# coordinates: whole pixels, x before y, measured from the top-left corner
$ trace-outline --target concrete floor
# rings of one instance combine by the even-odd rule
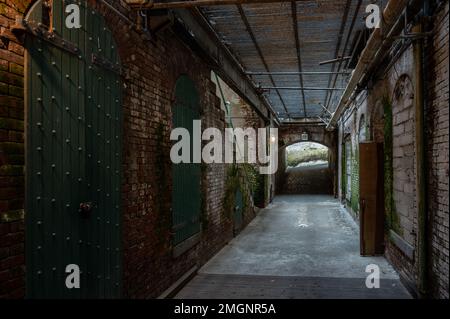
[[[307,298],[322,297],[327,298],[342,297],[342,290],[348,288],[349,293],[347,297],[370,297],[366,292],[377,290],[365,288],[366,266],[373,263],[380,267],[383,290],[379,290],[373,297],[381,297],[386,296],[404,298],[410,297],[401,284],[398,275],[384,257],[360,257],[359,252],[359,236],[358,227],[350,216],[340,206],[339,202],[330,196],[320,195],[287,195],[277,197],[272,204],[261,212],[239,236],[234,239],[204,266],[200,269],[197,277],[178,294],[178,298],[197,298],[204,290],[219,291],[225,282],[236,282],[236,292],[229,284],[228,291],[222,291],[215,296],[221,298],[233,296],[237,298],[255,297],[249,287],[239,295],[239,287],[260,278],[255,282],[264,282],[264,278],[268,279],[267,283],[273,285],[272,290],[266,286],[264,296],[280,297],[279,293],[272,293],[291,286],[289,283],[296,283],[297,290],[285,296],[291,298]],[[305,290],[305,285],[316,287],[316,294],[308,294]],[[334,295],[330,288],[339,288]],[[320,287],[326,290],[327,294],[322,293]]]

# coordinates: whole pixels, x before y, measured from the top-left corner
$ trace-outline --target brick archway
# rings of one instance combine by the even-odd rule
[[[319,125],[285,125],[279,128],[279,168],[276,175],[277,187],[277,193],[279,193],[281,184],[283,186],[286,167],[286,147],[301,142],[314,142],[326,146],[330,150],[329,166],[332,172],[333,188],[333,194],[337,196],[337,161],[338,157],[337,140],[337,136],[336,131],[327,131],[325,125],[317,126]],[[304,133],[308,133],[308,140],[306,141],[301,138]]]
[[[307,133],[309,142],[315,142],[326,146],[331,149],[336,148],[336,133],[333,131],[327,131],[325,126],[296,125],[295,125],[286,125],[279,128],[280,149],[284,148],[290,145],[300,142],[305,142],[302,139],[302,134]]]

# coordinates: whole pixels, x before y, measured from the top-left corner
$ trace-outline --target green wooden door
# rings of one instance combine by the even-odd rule
[[[120,190],[121,136],[121,85],[118,70],[119,60],[113,38],[102,17],[96,12],[87,7],[85,1],[54,1],[51,16],[42,5],[42,1],[37,1],[27,19],[29,28],[35,28],[39,22],[53,25],[55,38],[47,35],[47,27],[39,27],[41,33],[27,34],[27,85],[26,89],[27,109],[27,186],[26,241],[27,295],[31,298],[114,298],[120,296],[121,284]],[[71,3],[80,4],[82,29],[65,28],[65,6]],[[80,268],[80,288],[68,289],[66,285],[66,267],[73,264]]]
[[[199,233],[201,229],[200,224],[201,200],[200,188],[201,178],[201,165],[194,163],[192,158],[193,154],[192,143],[191,141],[191,162],[187,163],[173,164],[172,169],[173,178],[172,195],[173,224],[174,238],[174,245],[177,245]],[[181,76],[176,84],[175,93],[175,103],[173,107],[173,128],[186,128],[189,132],[192,139],[193,134],[193,120],[200,120],[199,109],[199,98],[194,83],[186,76]]]

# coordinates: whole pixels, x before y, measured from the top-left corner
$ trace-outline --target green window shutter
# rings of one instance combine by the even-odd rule
[[[201,210],[201,164],[196,164],[192,163],[192,140],[191,141],[191,163],[187,163],[173,164],[172,169],[173,178],[172,197],[173,222],[174,238],[174,245],[177,245],[199,233],[201,229],[201,222],[200,218]],[[193,135],[193,120],[200,120],[199,107],[199,97],[194,84],[187,76],[181,76],[176,83],[175,94],[175,103],[173,107],[173,128],[181,127],[186,128],[189,132],[192,139]]]

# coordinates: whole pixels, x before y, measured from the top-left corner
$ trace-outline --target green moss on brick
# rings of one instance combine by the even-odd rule
[[[352,162],[351,183],[351,202],[350,204],[352,209],[355,213],[359,213],[359,200],[360,196],[359,191],[359,151],[357,146],[356,150],[352,151]]]
[[[342,149],[342,157],[341,164],[342,162],[341,169],[341,188],[342,194],[345,194],[347,185],[346,184],[346,159],[345,144],[343,144]]]
[[[393,194],[393,124],[392,105],[387,95],[383,99],[383,105],[385,118],[384,123],[384,183],[385,203],[386,225],[386,229],[391,229],[400,234],[399,219],[395,206]]]
[[[249,201],[250,193],[257,185],[259,176],[256,169],[251,164],[240,164],[238,165],[234,164],[228,169],[225,187],[225,192],[222,216],[231,222],[235,216],[236,196],[238,189],[242,195],[242,218],[245,219],[251,211],[252,207]]]
[[[3,3],[0,3],[0,15],[2,15],[7,16],[8,12],[8,8],[9,9],[7,5]]]
[[[246,181],[249,185],[248,185],[250,190],[252,194],[258,189],[259,185],[259,175],[260,175],[257,169],[251,164],[239,164],[239,168],[241,169]]]

